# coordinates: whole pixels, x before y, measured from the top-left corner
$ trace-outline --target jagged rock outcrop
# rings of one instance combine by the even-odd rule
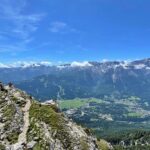
[[[72,122],[60,112],[57,106],[48,104],[42,104],[37,101],[33,100],[33,98],[22,91],[13,87],[12,84],[4,87],[1,83],[0,94],[0,150],[25,150],[29,149],[38,150],[96,150],[101,149],[101,145],[90,133],[86,133],[86,130]],[[106,145],[108,149],[112,149],[111,145],[106,142],[105,146]]]

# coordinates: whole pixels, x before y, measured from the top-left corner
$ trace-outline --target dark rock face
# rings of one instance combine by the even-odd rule
[[[0,84],[0,91],[3,91],[4,89],[4,87],[1,81]]]

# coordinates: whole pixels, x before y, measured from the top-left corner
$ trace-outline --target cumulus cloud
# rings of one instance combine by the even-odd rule
[[[93,65],[88,62],[89,61],[80,62],[75,61],[71,63],[71,67],[91,67]]]

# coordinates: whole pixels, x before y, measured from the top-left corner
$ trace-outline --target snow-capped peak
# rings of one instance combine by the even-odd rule
[[[21,62],[23,61],[19,61],[11,64],[6,64],[0,63],[0,68],[20,68],[18,67],[24,68],[33,67],[46,66],[50,66],[53,64],[51,62],[45,61],[38,62],[28,61],[30,62],[25,61]]]
[[[146,67],[146,65],[144,64],[138,64],[134,65],[134,68],[137,69],[142,69]]]
[[[75,61],[71,63],[70,66],[73,67],[91,67],[93,65],[91,64],[87,61],[81,62],[80,62]]]

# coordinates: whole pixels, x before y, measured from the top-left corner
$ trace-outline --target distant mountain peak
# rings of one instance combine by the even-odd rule
[[[47,67],[56,67],[60,69],[62,69],[68,67],[82,67],[82,68],[86,67],[90,67],[98,65],[105,65],[110,66],[114,65],[119,66],[119,65],[125,68],[128,66],[135,65],[143,64],[148,65],[150,66],[150,58],[145,59],[132,61],[108,61],[110,60],[104,61],[99,61],[101,62],[97,61],[74,61],[70,63],[64,64],[53,64],[52,62],[48,61],[35,62],[31,61],[28,62],[24,61],[23,62],[19,61],[15,63],[9,64],[0,63],[0,68],[31,68],[44,66]]]
[[[0,68],[27,68],[34,67],[47,66],[51,66],[52,64],[52,63],[47,61],[35,62],[24,62],[26,61],[22,62],[19,61],[19,62],[14,63],[10,64],[6,64],[0,63]]]

